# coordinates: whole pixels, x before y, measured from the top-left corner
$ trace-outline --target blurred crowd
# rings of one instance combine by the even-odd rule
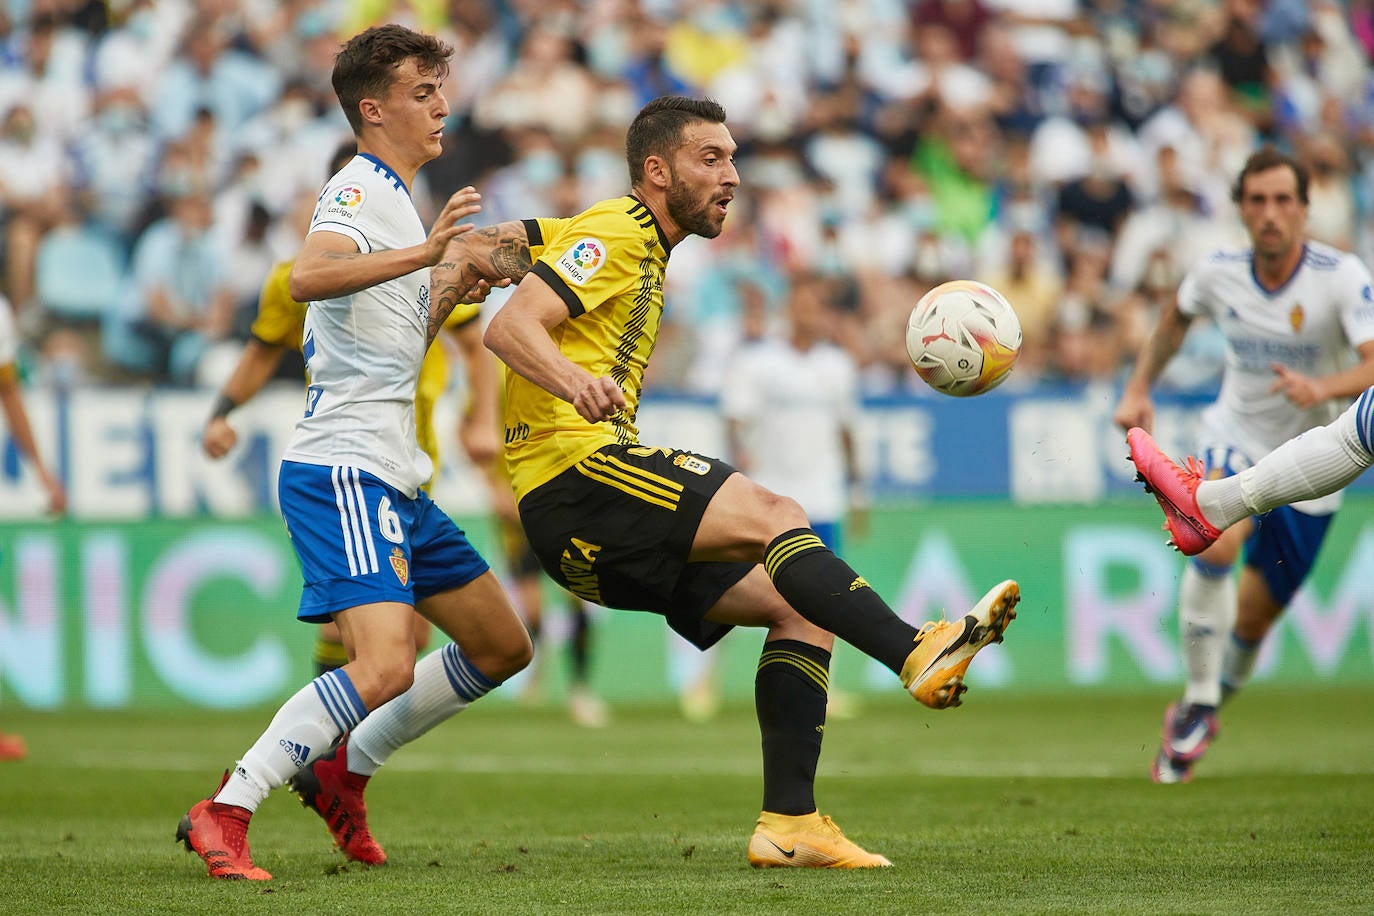
[[[296,253],[332,153],[350,135],[329,83],[339,41],[367,25],[393,20],[442,35],[457,48],[446,92],[452,105],[445,155],[424,168],[413,194],[427,218],[455,188],[474,183],[485,196],[482,221],[570,213],[627,189],[622,133],[641,104],[661,94],[711,95],[728,109],[743,186],[720,238],[688,241],[675,251],[651,385],[711,394],[734,347],[777,324],[788,285],[801,276],[825,283],[836,337],[856,357],[869,395],[917,389],[902,345],[906,315],[922,292],[946,278],[975,277],[996,286],[1017,306],[1027,343],[1018,377],[1083,381],[1118,379],[1189,265],[1212,246],[1244,241],[1228,192],[1244,157],[1265,141],[1297,154],[1312,170],[1311,235],[1367,257],[1374,242],[1374,2],[1359,0],[412,0],[6,0],[0,28],[0,285],[18,315],[30,384],[64,386],[111,381],[216,385],[245,339],[268,266]],[[1167,381],[1183,389],[1215,381],[1215,342],[1198,333]]]

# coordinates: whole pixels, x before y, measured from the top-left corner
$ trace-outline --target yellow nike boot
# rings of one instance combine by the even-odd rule
[[[1013,580],[1006,580],[993,587],[968,614],[956,621],[934,621],[926,623],[920,630],[914,648],[906,659],[901,672],[901,680],[913,697],[925,705],[938,709],[961,705],[961,694],[967,689],[962,682],[963,676],[975,654],[990,643],[1002,641],[1004,631],[1015,616],[1015,608],[1020,599],[1019,585]]]
[[[886,857],[868,852],[849,840],[832,820],[815,812],[799,816],[780,815],[764,811],[761,815],[748,846],[748,862],[753,867],[857,868],[888,867],[892,864]]]

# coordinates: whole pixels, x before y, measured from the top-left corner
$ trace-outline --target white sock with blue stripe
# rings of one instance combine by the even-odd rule
[[[276,714],[267,729],[237,764],[226,784],[215,796],[215,802],[241,807],[254,811],[272,789],[285,784],[302,768],[328,751],[340,737],[363,721],[367,711],[348,675],[340,669],[319,676],[286,701]]]
[[[1369,447],[1374,436],[1374,389],[1370,389],[1330,425],[1310,430],[1278,447],[1250,468],[1231,478],[1200,483],[1197,493],[1199,506],[1208,521],[1222,529],[1250,515],[1261,514],[1279,506],[1328,494],[1348,485],[1369,467],[1373,458]]]
[[[351,734],[348,741],[347,769],[355,774],[369,776],[376,772],[396,750],[462,710],[498,685],[476,669],[455,644],[451,643],[421,659],[416,665],[413,684],[409,690],[378,708]]]
[[[1220,682],[1224,647],[1236,615],[1236,586],[1231,566],[1215,566],[1194,558],[1185,567],[1180,584],[1179,601],[1179,622],[1186,680],[1184,703],[1217,707],[1221,699]]]

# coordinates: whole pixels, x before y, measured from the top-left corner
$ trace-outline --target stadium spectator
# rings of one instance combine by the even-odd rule
[[[280,74],[255,56],[231,46],[226,24],[207,14],[191,22],[183,36],[181,50],[160,74],[154,89],[150,107],[155,135],[163,141],[184,136],[202,111],[210,111],[218,128],[231,137],[253,116],[271,103],[281,91],[282,81]]]
[[[1058,313],[1064,300],[1062,275],[1052,254],[1048,255],[1042,250],[1041,237],[1032,226],[1020,226],[1012,232],[1005,258],[999,258],[991,272],[978,277],[1013,303],[1023,334],[1023,347],[1018,363],[1018,371],[1041,372],[1050,361],[1051,333],[1058,320]]]
[[[1111,157],[1109,127],[1104,121],[1088,125],[1087,132],[1090,154],[1086,174],[1069,179],[1060,186],[1056,206],[1055,229],[1060,247],[1066,251],[1072,250],[1074,240],[1086,231],[1094,232],[1114,243],[1120,227],[1134,207],[1134,199],[1125,179]]]
[[[551,24],[540,21],[533,25],[521,41],[518,55],[504,78],[494,86],[486,96],[476,100],[473,110],[474,123],[486,129],[543,131],[554,137],[560,146],[571,143],[581,131],[595,123],[598,115],[593,81],[589,73],[572,59],[573,46],[569,38]]]
[[[35,292],[34,266],[37,250],[43,236],[61,221],[69,200],[69,179],[60,144],[54,136],[38,133],[32,108],[27,102],[17,102],[7,110],[0,124],[0,161],[5,162],[5,172],[0,178],[0,209],[4,215],[5,292],[21,314],[31,305]]]
[[[88,214],[95,228],[117,241],[127,254],[129,243],[141,228],[158,165],[158,145],[148,131],[148,113],[140,95],[134,88],[125,86],[110,89],[96,98],[94,119],[69,148],[72,166],[71,187],[82,211]]]
[[[1267,49],[1260,36],[1260,22],[1263,4],[1257,0],[1228,0],[1224,5],[1224,23],[1221,36],[1208,50],[1208,55],[1231,94],[1231,99],[1236,108],[1250,120],[1259,133],[1269,133],[1272,117],[1270,98],[1273,76]]]
[[[169,215],[152,224],[141,236],[133,253],[131,269],[132,289],[124,309],[111,321],[106,338],[107,356],[122,369],[187,386],[195,382],[197,366],[211,344],[226,338],[234,327],[235,299],[228,281],[221,240],[211,232],[212,213],[210,197],[204,192],[191,188],[171,198]]]

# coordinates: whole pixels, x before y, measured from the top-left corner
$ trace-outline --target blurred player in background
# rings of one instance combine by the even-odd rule
[[[862,534],[866,523],[867,499],[855,450],[855,423],[860,412],[858,369],[850,353],[834,343],[835,317],[828,302],[829,286],[824,278],[798,273],[791,278],[786,300],[787,326],[784,333],[772,333],[742,345],[728,363],[721,388],[721,410],[726,422],[727,440],[733,466],[770,491],[793,495],[805,511],[812,530],[833,553],[842,553],[846,522],[855,534]],[[708,718],[716,705],[715,666],[708,661],[682,695],[683,713],[693,720]],[[853,710],[854,700],[832,689],[828,696],[828,717],[843,717]],[[716,660],[716,655],[702,655],[703,660]]]
[[[546,578],[520,524],[504,456],[497,455],[483,466],[493,511],[497,520],[507,568],[508,584],[537,653],[527,674],[526,698],[535,701],[542,695],[546,663],[537,649],[548,640],[544,618]],[[601,728],[610,724],[610,710],[591,685],[590,670],[592,627],[590,610],[581,598],[561,589],[571,627],[568,644],[568,714],[574,722],[587,728]],[[491,355],[483,349],[483,357],[492,361]]]
[[[387,858],[367,829],[363,793],[370,778],[397,749],[463,709],[527,666],[532,650],[524,627],[487,563],[422,488],[434,468],[416,440],[414,401],[422,359],[458,300],[485,295],[482,283],[440,303],[431,300],[431,270],[454,237],[473,228],[460,220],[479,211],[477,191],[466,187],[451,196],[427,233],[409,194],[419,167],[440,155],[448,103],[441,91],[453,48],[431,36],[390,24],[354,35],[335,56],[332,84],[357,139],[358,154],[324,186],[307,238],[289,276],[290,298],[308,302],[302,348],[309,379],[306,408],[282,460],[278,499],[306,580],[298,617],[309,622],[336,621],[350,659],[341,668],[322,674],[289,699],[210,797],[192,806],[177,828],[177,838],[202,858],[213,877],[264,880],[272,876],[253,864],[246,836],[251,816],[273,788],[289,783],[324,819],[336,844],[349,858],[375,865]],[[416,662],[412,618],[416,608],[454,641]]]
[[[917,700],[936,709],[959,704],[963,675],[976,652],[1001,637],[1020,595],[1014,581],[996,585],[969,615],[916,628],[899,619],[865,581],[820,541],[799,504],[762,488],[723,462],[677,449],[639,445],[634,421],[645,368],[661,322],[664,273],[672,246],[690,235],[717,237],[739,181],[723,108],[710,101],[667,96],[648,103],[633,120],[625,140],[631,194],[603,201],[569,220],[556,235],[531,236],[529,223],[504,223],[454,241],[453,296],[481,278],[521,283],[488,325],[484,341],[506,364],[505,448],[523,526],[544,569],[568,590],[606,607],[661,613],[674,630],[701,649],[709,648],[736,624],[768,629],[754,684],[763,752],[763,810],[747,848],[751,865],[854,868],[891,865],[885,857],[862,850],[816,809],[814,783],[824,727],[832,632],[888,666]],[[546,244],[536,264],[531,262],[530,245]]]
[[[9,300],[0,295],[0,403],[10,435],[21,455],[28,460],[45,492],[48,513],[59,516],[66,510],[66,494],[62,482],[45,464],[38,450],[24,403],[16,363],[18,347],[18,334],[14,314]],[[0,732],[0,761],[23,759],[27,754],[27,747],[21,736]]]
[[[1190,272],[1144,347],[1114,416],[1121,427],[1149,430],[1154,416],[1149,388],[1181,345],[1193,318],[1210,315],[1226,338],[1226,365],[1219,399],[1203,413],[1197,476],[1212,480],[1236,476],[1298,433],[1331,423],[1348,400],[1374,383],[1374,295],[1368,270],[1356,257],[1307,238],[1308,174],[1298,162],[1268,147],[1251,155],[1234,183],[1233,196],[1250,239],[1249,248],[1219,251]],[[1276,508],[1261,518],[1240,520],[1207,547],[1174,538],[1176,545],[1198,555],[1186,565],[1180,585],[1179,617],[1187,682],[1182,699],[1166,709],[1161,746],[1151,765],[1152,779],[1165,784],[1185,781],[1218,732],[1216,712],[1223,700],[1247,683],[1262,641],[1309,573],[1342,496],[1333,493]],[[1239,487],[1230,487],[1226,516],[1242,508]],[[1244,548],[1244,561],[1237,584],[1232,567]],[[1352,347],[1360,358],[1352,366]]]

